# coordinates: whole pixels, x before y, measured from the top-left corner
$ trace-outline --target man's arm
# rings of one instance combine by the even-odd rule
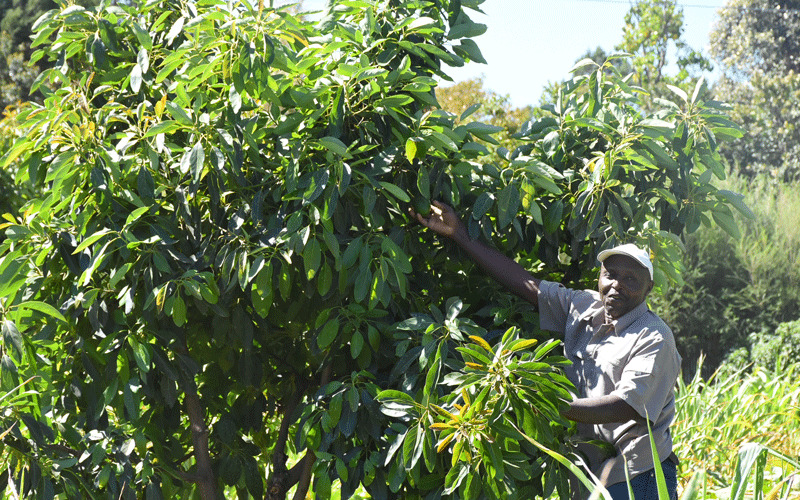
[[[540,280],[534,277],[516,262],[496,250],[470,238],[466,227],[450,206],[434,200],[431,210],[431,214],[426,218],[410,209],[410,213],[419,223],[438,234],[450,238],[468,253],[472,259],[494,279],[513,293],[528,301],[538,308],[538,289]]]
[[[584,398],[575,400],[570,403],[570,408],[561,414],[567,419],[579,422],[593,424],[621,423],[640,418],[639,414],[631,406],[616,395],[608,395],[592,398]]]

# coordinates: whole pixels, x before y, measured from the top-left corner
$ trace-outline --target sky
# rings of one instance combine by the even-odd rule
[[[549,81],[558,81],[566,79],[575,62],[590,49],[600,46],[608,53],[614,52],[614,46],[621,41],[624,18],[631,5],[630,0],[487,0],[481,5],[484,15],[467,9],[472,21],[487,25],[487,32],[474,39],[488,64],[469,63],[460,69],[443,66],[444,71],[456,82],[483,76],[484,88],[508,97],[514,107],[537,104],[542,91]],[[684,13],[684,39],[690,47],[701,51],[708,57],[708,35],[717,17],[717,11],[727,0],[677,0]],[[303,7],[308,10],[322,9],[323,0],[304,0]],[[710,73],[709,78],[713,80],[716,76]]]

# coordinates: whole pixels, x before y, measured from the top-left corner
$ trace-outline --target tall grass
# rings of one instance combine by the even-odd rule
[[[800,455],[800,365],[793,365],[779,373],[770,373],[758,367],[751,372],[741,371],[723,379],[717,379],[718,371],[706,381],[701,376],[701,363],[698,363],[697,373],[688,384],[680,380],[676,402],[676,421],[672,428],[676,454],[680,457],[679,486],[686,494],[691,479],[698,474],[703,476],[691,498],[744,498],[745,492],[749,498],[775,500],[781,498],[800,498],[800,466],[797,462]]]

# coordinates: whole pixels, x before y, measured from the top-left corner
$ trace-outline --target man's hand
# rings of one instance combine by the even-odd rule
[[[439,201],[433,201],[430,215],[426,218],[409,207],[409,212],[412,218],[416,219],[422,225],[438,234],[452,239],[456,242],[463,245],[469,239],[466,227],[451,207]]]
[[[538,288],[540,280],[534,277],[517,263],[494,249],[470,238],[466,226],[451,207],[438,201],[434,201],[431,208],[431,213],[428,217],[424,217],[410,208],[409,212],[412,218],[416,219],[422,225],[440,235],[450,238],[462,248],[469,256],[495,280],[512,292],[538,307]]]

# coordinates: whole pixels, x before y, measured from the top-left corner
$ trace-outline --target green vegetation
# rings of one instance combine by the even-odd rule
[[[684,284],[673,288],[665,293],[651,296],[651,305],[671,327],[684,360],[684,373],[693,373],[700,355],[705,355],[704,375],[709,377],[730,354],[732,366],[741,368],[752,360],[771,368],[775,365],[768,360],[782,358],[784,364],[798,361],[796,349],[793,344],[776,341],[774,337],[780,324],[797,320],[800,307],[800,229],[796,217],[800,210],[800,184],[777,183],[764,176],[753,180],[733,174],[723,181],[716,181],[719,188],[745,193],[744,203],[753,210],[753,218],[734,215],[741,234],[737,240],[716,227],[703,227],[686,239]]]
[[[712,54],[723,75],[713,89],[718,98],[733,105],[732,116],[747,131],[743,139],[724,146],[721,151],[727,161],[739,171],[749,176],[761,175],[787,182],[800,179],[800,108],[796,105],[800,99],[800,0],[731,0],[725,9],[721,10],[719,19],[709,36]]]
[[[705,99],[702,84],[673,92],[651,115],[643,113],[639,95],[609,64],[582,60],[554,103],[513,134],[520,146],[483,158],[500,127],[468,120],[475,106],[458,115],[437,109],[434,77],[481,54],[472,39],[486,29],[468,18],[481,2],[393,1],[340,3],[312,25],[284,10],[212,0],[176,3],[166,0],[94,9],[62,4],[36,22],[33,61],[58,62],[41,73],[34,86],[45,98],[19,111],[16,139],[0,161],[15,171],[16,183],[42,191],[2,223],[7,237],[0,248],[3,392],[13,392],[22,381],[35,377],[2,416],[3,458],[10,470],[0,480],[28,496],[97,496],[131,499],[140,491],[153,498],[282,497],[293,487],[297,499],[312,490],[324,499],[336,485],[345,499],[361,486],[375,498],[456,495],[467,498],[566,494],[570,427],[558,407],[570,395],[555,342],[530,327],[530,315],[444,243],[408,220],[411,198],[444,199],[463,214],[471,233],[549,277],[593,287],[597,252],[622,240],[650,244],[660,287],[679,280],[679,235],[712,219],[733,233],[733,211],[747,212],[738,194],[712,186],[711,177],[724,177],[716,142],[738,136],[720,103]]]
[[[477,80],[437,90],[449,67],[484,59],[473,39],[486,29],[469,18],[482,0],[333,2],[314,24],[287,9],[218,0],[106,2],[98,9],[63,1],[28,29],[47,3],[0,0],[0,25],[16,29],[0,38],[0,82],[6,103],[24,99],[35,70],[20,71],[27,57],[46,68],[33,84],[42,100],[8,108],[0,125],[0,392],[0,490],[21,498],[263,498],[367,495],[376,498],[527,498],[566,494],[572,427],[557,411],[569,392],[556,342],[539,330],[532,308],[502,292],[452,247],[409,221],[406,209],[429,210],[431,200],[443,199],[463,214],[471,233],[549,279],[593,288],[598,250],[624,240],[647,244],[653,251],[659,293],[652,305],[674,329],[692,381],[681,381],[675,434],[686,498],[742,498],[747,483],[785,498],[799,449],[797,367],[800,301],[800,189],[784,173],[793,171],[791,152],[764,160],[775,175],[750,178],[726,174],[750,160],[735,149],[773,125],[768,139],[785,147],[796,130],[786,107],[748,122],[753,110],[736,102],[731,110],[688,70],[708,66],[704,58],[681,44],[682,17],[674,0],[637,1],[628,15],[623,48],[636,54],[632,59],[589,51],[541,108],[514,109]],[[795,72],[759,86],[759,64],[769,64],[772,39],[747,71],[760,99],[793,98]],[[766,33],[779,20],[743,16],[736,33]],[[678,76],[662,73],[670,44],[682,49]],[[751,49],[719,37],[727,61]],[[729,112],[746,124],[750,137],[744,142]],[[37,41],[21,47],[20,33],[33,33]]]
[[[680,458],[679,483],[686,490],[693,478],[697,477],[696,493],[700,499],[739,498],[749,489],[749,496],[756,490],[770,498],[797,498],[799,485],[796,478],[800,468],[797,458],[800,453],[800,380],[797,373],[800,365],[784,366],[779,373],[758,368],[750,372],[737,372],[721,379],[717,373],[704,380],[699,367],[689,383],[680,382],[676,403],[676,421],[673,427],[673,438],[676,444],[676,453]],[[749,461],[755,461],[752,476],[742,474],[743,467]],[[767,452],[761,447],[766,447],[772,452]]]

